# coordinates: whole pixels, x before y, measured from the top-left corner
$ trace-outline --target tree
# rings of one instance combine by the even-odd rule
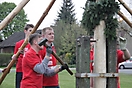
[[[69,62],[67,63],[72,64],[74,63],[75,65],[75,59],[76,43],[75,45],[76,41],[76,38],[79,36],[81,36],[81,34],[86,34],[86,31],[84,30],[76,24],[76,20],[74,10],[75,12],[74,6],[71,0],[63,0],[63,4],[60,11],[58,13],[58,20],[57,18],[56,22],[54,26],[55,32],[55,39],[54,43],[56,47],[57,52],[59,55],[60,56],[65,60],[63,61]]]
[[[106,36],[106,38],[110,36],[110,38],[114,39],[115,37],[116,39],[116,34],[115,30],[118,26],[118,23],[117,18],[114,17],[116,13],[120,10],[118,2],[114,1],[116,0],[109,1],[111,0],[100,0],[96,2],[90,1],[88,4],[86,3],[88,6],[85,8],[83,9],[85,10],[83,14],[82,23],[82,24],[86,30],[87,30],[90,35],[94,33],[93,32],[96,26],[100,24],[100,21],[104,20],[103,21],[105,22],[105,26],[107,27],[104,28],[104,32]]]
[[[27,22],[30,20],[27,20],[27,15],[26,15],[24,10],[22,9],[14,18],[7,26],[0,31],[0,38],[4,39],[8,39],[6,38],[15,32],[23,30],[23,28],[26,23]],[[0,3],[0,14],[1,12],[0,17],[0,23],[13,9],[17,6],[13,3],[3,2],[4,3]]]
[[[71,0],[63,0],[63,4],[61,8],[60,12],[58,12],[58,17],[57,21],[62,20],[66,23],[72,24],[73,23],[76,21],[75,16],[74,10],[75,12],[74,6]]]
[[[69,24],[65,25],[65,21],[64,23],[61,19],[60,21],[58,21],[56,26],[54,27],[55,35],[55,39],[54,43],[56,47],[57,51],[57,52],[64,60],[65,61],[69,63],[70,64],[75,64],[75,60],[76,44],[76,39],[81,36],[84,35],[86,35],[86,31],[81,27],[77,26],[79,25],[75,23],[71,25]]]
[[[82,18],[81,25],[82,25],[84,29],[86,29],[88,34],[91,35],[93,35],[94,34],[93,29],[89,29],[88,30],[87,25],[91,25],[93,24],[89,24],[88,19],[87,21],[88,17],[87,13],[88,13],[87,11],[89,8],[90,1],[91,3],[97,1],[95,0],[87,0],[85,4],[85,5],[84,9],[83,7],[84,11]]]

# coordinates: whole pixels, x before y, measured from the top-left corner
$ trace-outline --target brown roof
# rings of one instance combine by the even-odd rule
[[[25,36],[23,31],[21,32],[16,32],[10,36],[5,40],[0,43],[0,48],[8,47],[13,46],[15,46],[15,43],[21,40],[22,38],[23,40]],[[41,33],[41,31],[39,30],[35,31],[38,33]]]

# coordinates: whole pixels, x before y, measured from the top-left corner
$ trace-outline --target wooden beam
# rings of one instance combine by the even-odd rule
[[[79,73],[90,73],[90,38],[88,37],[82,37],[84,36],[81,37],[77,39],[76,48],[76,71],[77,75]],[[76,88],[90,88],[90,78],[82,78],[76,77]]]
[[[128,24],[132,29],[132,24],[124,14],[120,11],[119,10],[117,14]]]
[[[116,57],[117,59],[116,53],[117,47],[116,43],[116,39],[112,39],[110,36],[108,39],[107,37],[107,73],[117,73],[117,68],[118,70],[117,65],[117,60]],[[116,77],[108,77],[107,80],[107,87],[105,88],[118,88],[117,85],[118,84],[117,79]],[[116,29],[115,30],[116,32]]]
[[[132,16],[132,11],[127,5],[124,1],[123,3],[123,0],[118,0],[124,7]]]
[[[30,0],[23,0],[18,4],[20,5],[18,5],[13,9],[11,13],[7,15],[5,19],[0,23],[0,30],[2,30],[10,21],[11,23],[11,21],[21,10]]]

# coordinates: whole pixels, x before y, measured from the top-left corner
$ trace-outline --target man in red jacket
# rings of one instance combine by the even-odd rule
[[[22,51],[18,58],[16,64],[16,88],[20,88],[20,85],[22,77],[22,60],[23,56],[25,53],[25,51],[26,53],[28,49],[29,51],[30,45],[31,44],[27,44],[23,51],[23,53]],[[26,24],[24,28],[25,38],[27,37],[32,30],[34,26],[35,25],[30,24]],[[14,51],[14,53],[15,55],[23,43],[24,41],[24,39],[21,40],[17,42],[16,43]]]
[[[43,88],[59,88],[58,78],[58,74],[56,74],[56,75],[48,77],[49,76],[44,76],[43,79]],[[53,44],[54,38],[54,32],[53,28],[49,27],[45,27],[47,28],[43,28],[42,32],[42,36],[47,39],[48,39],[47,44],[47,45],[51,46],[53,51],[55,52],[55,48]],[[50,60],[48,64],[48,67],[52,68],[56,68],[57,62],[56,58],[52,55],[50,56]],[[46,48],[44,46],[44,49],[40,51],[40,54],[42,55],[42,59],[44,57],[46,52]]]
[[[117,69],[116,67],[118,73],[118,64],[127,60],[130,59],[130,55],[129,51],[126,47],[127,42],[126,38],[120,37],[119,38],[119,42],[117,44]],[[117,81],[118,81],[117,88],[120,88],[120,83],[119,78],[118,76]]]

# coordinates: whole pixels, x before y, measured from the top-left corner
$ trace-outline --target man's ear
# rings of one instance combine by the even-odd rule
[[[24,33],[28,32],[26,31],[28,30],[24,30]]]
[[[33,43],[36,45],[38,42],[35,40],[33,40]]]
[[[42,35],[43,39],[45,36],[46,35]]]

